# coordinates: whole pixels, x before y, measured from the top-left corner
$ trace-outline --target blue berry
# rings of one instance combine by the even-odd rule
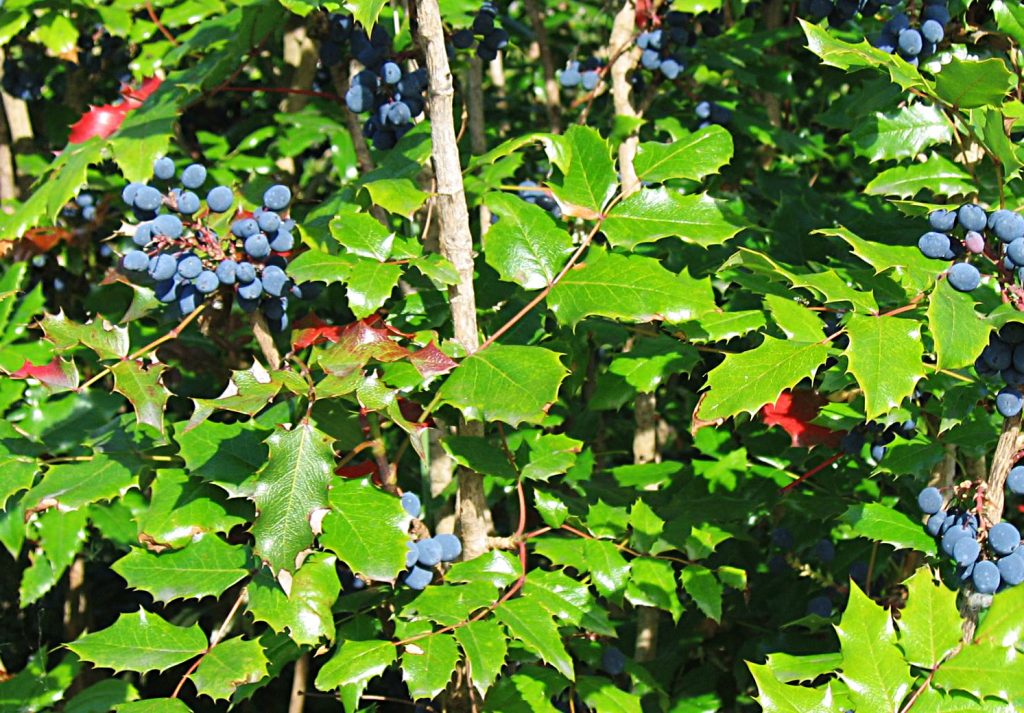
[[[595,89],[599,82],[600,78],[599,72],[595,70],[591,70],[581,73],[581,84],[584,90],[591,91]]]
[[[420,499],[414,492],[406,492],[401,496],[400,501],[403,508],[412,518],[419,518],[422,513],[422,507]]]
[[[269,295],[279,297],[284,291],[288,279],[286,273],[280,268],[274,265],[270,265],[264,268],[261,277],[264,291]]]
[[[203,269],[202,261],[198,256],[192,255],[186,255],[180,258],[177,265],[177,272],[182,278],[190,280],[199,276]]]
[[[202,296],[194,286],[186,284],[181,286],[178,296],[178,307],[182,315],[186,316],[194,311],[202,301]]]
[[[943,498],[941,492],[935,487],[927,487],[919,493],[918,500],[918,504],[922,512],[929,514],[934,514],[939,512],[942,508]]]
[[[807,605],[807,615],[815,615],[824,618],[830,618],[833,606],[831,601],[826,595],[821,595],[811,599]]]
[[[1024,465],[1017,465],[1011,469],[1006,482],[1011,492],[1017,495],[1024,495]]]
[[[231,226],[231,231],[234,236],[244,239],[248,238],[261,232],[257,221],[251,218],[247,218],[234,221]]]
[[[915,57],[920,54],[923,47],[923,40],[920,32],[915,29],[905,29],[898,34],[898,45],[902,53],[909,57]]]
[[[163,157],[154,161],[153,170],[154,176],[161,180],[168,180],[174,177],[175,171],[175,166],[173,160],[168,157]]]
[[[997,560],[996,564],[999,571],[1001,581],[1008,586],[1015,586],[1024,582],[1024,557],[1020,556],[1020,551],[1016,551],[1015,553],[1001,558]]]
[[[969,263],[957,263],[952,266],[947,273],[948,275],[949,284],[955,289],[962,292],[969,292],[974,290],[980,285],[981,277],[980,273],[977,268]]]
[[[963,567],[967,567],[977,561],[981,551],[980,545],[976,539],[966,537],[960,539],[953,548],[953,557],[957,564]]]
[[[152,241],[153,232],[151,223],[147,222],[138,224],[132,238],[132,242],[139,247],[144,247]]]
[[[225,259],[216,267],[215,274],[221,284],[228,285],[234,284],[236,280],[236,271],[239,265],[233,260],[229,259]]]
[[[998,412],[1005,418],[1011,418],[1019,414],[1024,406],[1024,402],[1018,389],[1007,387],[999,391],[996,397],[996,407]]]
[[[273,211],[280,211],[286,208],[291,200],[291,191],[285,186],[280,184],[276,184],[267,189],[263,198],[264,206]]]
[[[236,278],[239,283],[249,283],[256,279],[256,270],[252,263],[246,262],[238,262],[236,270]]]
[[[430,584],[433,579],[433,572],[429,569],[418,566],[413,566],[408,572],[404,581],[407,586],[411,589],[419,591],[424,589]]]
[[[177,239],[182,235],[183,227],[181,220],[177,216],[170,214],[160,214],[151,222],[151,230],[154,235],[162,235],[172,239]]]
[[[132,250],[125,253],[122,262],[124,269],[135,272],[142,272],[148,269],[149,263],[149,257],[145,252],[138,250]]]
[[[614,646],[608,646],[603,649],[601,667],[609,675],[616,676],[622,674],[625,670],[628,659],[621,650]]]
[[[425,567],[432,567],[440,563],[442,556],[442,548],[435,538],[427,538],[416,542],[418,553],[418,564]]]
[[[474,42],[474,35],[472,30],[464,29],[456,32],[452,37],[452,44],[456,49],[463,50],[470,48]]]
[[[215,272],[208,270],[203,270],[198,277],[194,279],[194,284],[197,290],[203,294],[208,294],[216,290],[220,284],[220,280]]]
[[[972,579],[975,588],[977,592],[985,594],[990,594],[995,592],[999,585],[1001,578],[999,570],[996,564],[986,560],[977,563],[974,568]]]
[[[966,204],[960,207],[957,217],[958,223],[966,230],[973,230],[979,232],[983,231],[987,226],[987,217],[984,209],[976,205],[970,204]]]
[[[993,526],[989,532],[989,544],[997,555],[1008,555],[1014,552],[1020,543],[1021,538],[1018,529],[1013,525],[1007,522],[1000,522]]]
[[[918,244],[919,250],[927,257],[933,259],[944,259],[950,248],[950,241],[947,235],[939,232],[925,232],[919,239]]]
[[[226,186],[216,186],[207,194],[207,203],[210,211],[217,213],[223,213],[229,211],[234,202],[234,197],[231,189]]]
[[[74,198],[75,202],[80,208],[84,208],[89,207],[94,205],[94,198],[91,194],[87,193],[80,193]]]
[[[270,242],[270,249],[275,252],[289,252],[294,246],[294,238],[290,232],[282,230],[279,230]]]
[[[177,211],[184,215],[191,215],[197,212],[201,205],[199,197],[194,192],[188,191],[183,191],[178,195],[177,202]]]
[[[953,230],[956,224],[957,218],[957,212],[940,209],[931,212],[929,215],[929,223],[934,230],[947,233]]]
[[[155,295],[160,302],[167,304],[176,301],[180,284],[173,279],[165,279],[154,284],[154,291]]]
[[[164,253],[151,257],[148,268],[149,275],[155,280],[160,281],[167,280],[173,277],[177,271],[177,262],[172,255]]]
[[[441,562],[452,562],[458,559],[462,552],[462,544],[460,539],[453,534],[445,534],[437,534],[433,539],[438,542],[441,548]]]
[[[263,292],[262,281],[258,278],[254,278],[254,279],[245,284],[241,284],[238,288],[238,295],[244,299],[251,300],[255,300],[259,298]]]
[[[270,211],[263,211],[258,215],[256,219],[260,230],[268,234],[276,232],[281,227],[281,221],[280,217],[276,212]]]
[[[928,19],[923,22],[920,32],[924,39],[933,44],[938,44],[944,37],[944,26],[934,19]]]
[[[251,236],[244,241],[244,248],[246,253],[250,256],[257,259],[264,258],[270,254],[270,249],[269,242],[264,234],[258,233]]]
[[[941,545],[944,552],[949,556],[953,556],[955,545],[962,539],[966,537],[974,537],[971,529],[960,524],[953,524],[943,535]]]
[[[386,84],[393,85],[398,83],[402,76],[402,71],[399,65],[391,61],[383,63],[381,70],[381,76]]]
[[[132,182],[127,184],[122,191],[122,200],[126,205],[133,206],[135,197],[139,189],[143,187],[143,184],[136,182]]]
[[[140,186],[134,195],[133,206],[139,210],[144,211],[156,211],[162,203],[163,196],[159,190],[149,186]]]
[[[418,560],[418,550],[415,544],[412,540],[407,541],[406,567],[410,568],[414,566]]]
[[[182,185],[186,188],[194,190],[199,188],[206,181],[207,175],[207,170],[203,165],[194,163],[185,168],[181,176]]]
[[[942,526],[945,520],[946,516],[944,512],[941,511],[934,514],[929,517],[926,524],[926,531],[935,538],[940,534]]]

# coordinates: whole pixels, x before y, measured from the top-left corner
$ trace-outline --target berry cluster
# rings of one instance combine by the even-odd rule
[[[883,3],[879,0],[802,0],[802,12],[809,19],[815,23],[827,18],[830,26],[838,28],[852,20],[859,14],[865,17],[871,17],[878,13]],[[884,0],[884,5],[897,5],[899,0]]]
[[[413,590],[423,590],[432,582],[434,575],[433,568],[441,563],[453,562],[458,559],[462,552],[462,544],[459,538],[452,534],[440,534],[417,540],[409,539],[406,560],[406,571],[400,579]],[[401,496],[402,506],[411,517],[419,519],[422,513],[420,499],[414,493],[408,492]]]
[[[542,190],[522,190],[518,192],[520,198],[529,203],[536,205],[549,213],[556,219],[561,219],[562,213],[560,206],[555,199],[551,196],[549,192]],[[529,189],[539,188],[538,184],[531,180],[525,180],[518,185]]]
[[[345,49],[351,39],[354,22],[350,14],[338,13],[330,13],[327,18],[327,31],[320,43],[320,63],[326,67],[332,67],[342,63]]]
[[[940,544],[942,550],[956,562],[958,575],[961,582],[971,581],[975,590],[983,594],[992,594],[1001,588],[1016,586],[1024,581],[1024,548],[1020,548],[1021,534],[1015,526],[1005,521],[989,526],[976,503],[983,499],[973,483],[967,482],[953,488],[952,502],[944,507],[944,497],[937,487],[926,487],[918,494],[918,504],[922,512],[929,515],[925,528]],[[1024,467],[1018,466],[1012,470],[1017,474],[1012,476],[1017,487],[1024,491]]]
[[[714,125],[725,126],[729,124],[732,118],[732,112],[728,109],[712,101],[701,101],[695,107],[694,112],[699,122],[698,128],[704,128],[710,125]]]
[[[499,11],[493,2],[484,2],[474,19],[471,28],[459,30],[452,35],[451,41],[454,48],[458,50],[465,50],[471,48],[479,37],[479,41],[476,47],[476,54],[482,61],[490,61],[495,59],[499,51],[505,48],[509,41],[509,35],[507,31],[494,25]]]
[[[252,212],[239,211],[222,237],[208,224],[215,214],[228,213],[234,205],[234,195],[229,187],[221,185],[213,187],[206,196],[207,211],[201,211],[201,200],[195,192],[207,181],[207,171],[201,164],[191,164],[181,174],[181,186],[164,193],[152,186],[136,183],[127,184],[121,195],[140,221],[131,237],[138,249],[127,251],[120,262],[123,269],[136,282],[152,282],[157,298],[162,302],[175,305],[182,316],[192,313],[208,295],[223,287],[236,293],[239,305],[248,313],[260,307],[273,331],[284,331],[288,326],[287,306],[288,296],[309,297],[316,291],[313,285],[295,286],[286,273],[286,256],[294,247],[294,222],[283,215],[291,200],[290,190],[284,185],[272,185],[264,194],[262,207]],[[165,156],[154,163],[154,175],[159,181],[170,182],[175,176],[174,162]]]
[[[1004,268],[1009,271],[1017,270],[1024,277],[1024,218],[1010,210],[997,210],[989,214],[977,205],[967,204],[954,211],[940,209],[929,214],[929,224],[932,229],[920,236],[917,246],[926,257],[943,260],[953,260],[966,254],[977,255],[988,253],[989,257],[1002,260]],[[969,262],[960,262],[951,266],[947,275],[950,285],[960,291],[969,292],[977,288],[981,281],[981,272]],[[989,244],[987,233],[992,233],[999,243]]]
[[[1004,418],[1010,418],[1019,414],[1024,406],[1024,400],[1019,389],[1024,383],[1024,323],[1011,322],[1004,325],[998,332],[991,335],[989,343],[975,362],[975,370],[979,376],[984,377],[999,375],[1006,384],[997,394],[995,401],[997,410]]]
[[[692,45],[697,37],[690,26],[689,19],[685,13],[673,10],[665,14],[660,28],[639,33],[636,40],[637,47],[642,50],[640,65],[651,72],[658,71],[669,80],[675,79],[685,69],[685,63],[678,53],[680,49]]]
[[[843,450],[852,455],[860,455],[865,443],[870,443],[870,456],[876,463],[880,463],[886,455],[887,446],[893,442],[897,436],[908,440],[913,438],[916,428],[916,423],[912,418],[901,423],[885,425],[875,422],[869,422],[856,426],[844,435],[841,444]]]
[[[425,106],[423,94],[428,82],[425,69],[419,69],[406,74],[396,62],[386,61],[378,65],[377,71],[370,69],[362,71],[355,76],[345,98],[346,103],[350,110],[357,114],[372,113],[363,126],[364,137],[372,141],[376,149],[386,150],[394,147],[399,139],[413,127],[412,119],[422,114]]]
[[[946,26],[949,22],[950,16],[945,0],[926,0],[920,16],[920,27],[912,27],[909,17],[903,13],[898,13],[885,23],[880,34],[872,43],[875,47],[891,54],[896,53],[910,64],[917,66],[918,62],[934,54],[938,45],[944,38]]]
[[[72,219],[79,217],[86,222],[92,222],[95,218],[97,209],[94,196],[89,193],[80,193],[75,197],[74,201],[63,208],[61,212],[62,217],[68,219]]]
[[[591,91],[596,88],[599,82],[603,65],[600,60],[595,57],[590,57],[583,61],[572,60],[568,62],[566,67],[559,75],[560,84],[566,88],[573,88],[580,85],[586,91]]]

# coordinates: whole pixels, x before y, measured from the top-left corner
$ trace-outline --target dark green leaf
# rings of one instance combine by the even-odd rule
[[[405,511],[398,498],[377,488],[367,479],[336,480],[332,483],[328,499],[331,511],[323,520],[323,533],[319,538],[322,545],[334,553],[355,572],[376,581],[393,581],[405,567],[410,516]]]

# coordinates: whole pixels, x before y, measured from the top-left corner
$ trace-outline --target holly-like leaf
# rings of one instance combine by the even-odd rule
[[[161,364],[153,364],[147,369],[143,369],[141,362],[134,360],[125,360],[119,362],[111,368],[114,379],[114,390],[125,396],[133,406],[138,423],[149,425],[162,434],[164,430],[164,411],[170,393],[160,379],[166,367]]]
[[[600,316],[627,322],[645,322],[659,319],[676,322],[694,317],[703,312],[705,304],[699,295],[686,290],[679,277],[664,268],[658,260],[637,255],[624,256],[592,247],[585,262],[574,266],[548,295],[548,306],[562,324],[574,325],[588,316]]]
[[[572,239],[564,229],[558,227],[546,211],[517,197],[501,193],[491,193],[486,196],[486,204],[501,219],[484,234],[483,242],[485,259],[499,274],[503,279],[518,284],[528,290],[541,289],[549,285],[568,258],[573,249]]]
[[[961,59],[956,56],[951,56],[948,62],[943,63],[942,71],[935,74],[935,93],[948,103],[960,109],[964,109],[988,106],[1001,106],[1008,93],[1016,86],[1016,79],[1002,58],[992,58],[981,60]]]
[[[912,296],[927,289],[935,280],[937,272],[935,261],[925,257],[916,246],[892,245],[863,239],[844,227],[813,231],[817,234],[838,236],[852,247],[854,254],[876,269],[876,273],[891,271],[891,275],[908,289]]]
[[[102,630],[88,634],[65,645],[82,659],[100,668],[143,673],[154,670],[161,671],[190,659],[204,651],[207,646],[207,639],[197,622],[190,627],[181,627],[170,624],[158,615],[140,609],[134,613],[122,614],[113,625]]]
[[[446,575],[446,581],[475,583],[476,582],[487,582],[496,587],[505,587],[518,579],[523,572],[518,558],[507,552],[497,550],[493,550],[485,554],[470,560],[464,560],[453,565]]]
[[[498,676],[504,664],[507,655],[508,641],[502,628],[494,619],[483,619],[465,625],[455,630],[454,635],[460,646],[470,667],[472,683],[481,696],[485,695]]]
[[[377,311],[391,295],[402,274],[402,266],[395,264],[389,264],[363,258],[356,258],[357,261],[346,280],[346,291],[350,308],[357,318],[367,317]]]
[[[87,539],[88,510],[84,508],[68,512],[49,510],[41,515],[38,522],[38,531],[39,535],[37,549],[31,554],[32,564],[23,571],[21,585],[19,589],[19,602],[22,609],[40,598],[57,584],[65,571],[72,563]]]
[[[908,590],[906,607],[902,610],[899,626],[899,645],[909,663],[930,670],[939,664],[942,660],[961,640],[961,622],[956,604],[956,592],[934,582],[932,574],[928,567],[922,567],[904,583]]]
[[[917,69],[897,56],[885,52],[872,46],[865,40],[855,44],[846,42],[828,32],[824,27],[799,19],[800,24],[806,36],[808,49],[822,59],[824,64],[846,70],[867,67],[871,67],[887,73],[891,81],[905,90],[928,88],[926,82]]]
[[[335,634],[334,619],[331,609],[338,597],[341,587],[337,572],[337,558],[322,552],[317,552],[308,557],[292,578],[289,591],[285,592],[278,581],[264,567],[246,587],[249,600],[248,609],[257,621],[266,622],[274,631],[287,634],[297,645],[317,645],[322,638],[333,639]]]
[[[43,365],[37,366],[26,360],[21,368],[9,375],[14,379],[36,379],[48,389],[55,393],[68,390],[77,390],[79,383],[79,374],[74,362],[56,357],[50,362]]]
[[[766,404],[775,402],[781,393],[806,378],[812,377],[829,355],[829,346],[824,343],[788,341],[766,336],[761,345],[748,351],[727,355],[724,361],[708,374],[706,391],[698,405],[696,416],[705,421],[724,419],[742,412],[754,413]]]
[[[845,353],[849,360],[849,370],[857,380],[864,393],[866,419],[870,420],[900,406],[904,399],[911,396],[918,381],[924,376],[923,347],[918,323],[911,320],[885,316],[873,317],[854,314],[845,325],[851,342]]]
[[[106,713],[114,709],[118,705],[138,699],[139,693],[132,684],[121,679],[109,678],[100,681],[78,693],[66,703],[64,709],[65,713]]]
[[[581,676],[577,682],[577,692],[587,706],[599,713],[609,712],[624,713],[641,713],[642,709],[639,696],[624,691],[619,688],[611,681],[606,678],[594,676]]]
[[[586,585],[575,580],[560,570],[553,571],[533,570],[528,574],[523,597],[528,601],[537,603],[559,621],[582,627],[588,631],[603,636],[615,636],[615,632],[604,608],[598,604]]]
[[[568,164],[563,167],[564,178],[562,186],[554,188],[556,196],[565,205],[562,210],[571,215],[576,215],[575,207],[583,209],[582,217],[596,218],[614,192],[618,182],[608,143],[594,128],[574,124],[564,135],[562,145],[569,153]]]
[[[928,147],[942,143],[949,143],[952,139],[952,126],[942,112],[933,104],[917,103],[885,112],[877,112],[869,118],[862,118],[849,135],[857,153],[873,161],[889,159],[912,158]]]
[[[10,497],[21,491],[27,490],[31,487],[40,468],[38,462],[33,458],[27,456],[9,455],[0,455],[0,512],[4,509]]]
[[[317,250],[309,250],[288,263],[288,275],[297,282],[318,281],[329,284],[342,282],[346,281],[358,263],[358,257],[351,255],[335,255]]]
[[[266,560],[274,570],[295,570],[297,554],[312,544],[313,539],[310,518],[314,511],[328,506],[328,486],[331,481],[334,461],[330,437],[307,423],[300,423],[290,430],[278,429],[266,440],[269,456],[266,465],[261,472],[252,497],[257,507],[257,515],[252,531],[255,541],[254,552]]]
[[[505,624],[511,636],[522,642],[527,648],[570,680],[575,678],[572,660],[565,648],[556,625],[550,615],[544,610],[522,599],[512,599],[499,606],[495,611],[497,618]]]
[[[733,140],[728,130],[718,125],[710,125],[692,133],[685,132],[673,143],[645,142],[639,145],[634,161],[634,168],[640,180],[657,183],[676,178],[696,180],[715,173],[732,159],[733,151]]]
[[[208,696],[214,700],[228,700],[241,685],[258,682],[267,674],[269,662],[262,646],[258,640],[246,640],[241,637],[237,637],[219,643],[206,653],[197,669],[190,677],[199,694]]]
[[[0,682],[0,710],[16,713],[46,710],[64,699],[66,690],[70,687],[81,669],[77,657],[67,654],[56,665],[47,670],[48,658],[45,651],[39,651],[29,659],[24,669]]]
[[[989,696],[997,696],[1008,701],[1018,701],[1024,694],[1024,658],[1015,648],[996,643],[985,642],[966,646],[939,667],[933,679],[935,686],[948,692],[965,691],[980,699]]]
[[[630,566],[614,543],[604,540],[597,540],[587,539],[584,544],[586,567],[591,574],[592,580],[599,593],[605,596],[617,596],[624,590],[629,578]]]
[[[179,699],[173,698],[157,698],[130,702],[118,705],[114,709],[114,713],[191,713],[191,709],[183,702]]]
[[[345,3],[345,8],[352,13],[354,20],[359,23],[365,28],[367,32],[375,25],[379,15],[385,4],[385,0],[347,0]]]
[[[765,296],[765,305],[771,313],[772,318],[789,339],[806,342],[817,341],[824,335],[823,329],[824,324],[819,315],[791,298],[770,294]]]
[[[188,477],[184,471],[173,469],[160,470],[150,485],[150,501],[149,508],[137,516],[138,538],[152,548],[157,549],[167,547],[178,548],[186,546],[196,536],[205,533],[227,533],[230,529],[251,519],[251,505],[245,501],[227,499],[221,490],[197,478]]]
[[[756,699],[762,708],[763,713],[830,713],[835,710],[829,689],[817,689],[796,685],[788,685],[778,680],[773,674],[769,666],[746,662],[760,694]]]
[[[992,10],[995,16],[997,26],[1000,31],[1009,35],[1015,39],[1018,44],[1024,44],[1024,8],[1012,0],[994,0],[992,4]]]
[[[439,392],[440,399],[461,410],[468,420],[502,421],[516,427],[521,422],[540,423],[545,417],[547,408],[556,400],[559,386],[567,374],[558,353],[539,347],[492,344],[464,360],[448,377]]]
[[[135,548],[112,565],[112,569],[123,577],[132,588],[148,592],[158,601],[169,602],[179,599],[200,598],[207,596],[218,596],[249,573],[246,568],[248,554],[244,546],[228,544],[215,535],[207,535],[192,542],[182,549],[155,554],[142,548]]]
[[[678,595],[675,574],[671,564],[664,560],[643,557],[637,558],[630,562],[630,574],[625,593],[626,599],[635,605],[659,608],[669,612],[674,621],[678,621],[683,611],[683,606]]]
[[[269,432],[257,429],[250,423],[223,423],[206,421],[199,426],[175,436],[181,455],[190,473],[222,488],[233,497],[250,497],[255,487],[256,474],[266,462],[268,450],[264,442]]]
[[[841,620],[836,629],[843,655],[843,664],[840,677],[849,687],[852,701],[858,709],[895,712],[910,689],[912,681],[909,668],[895,643],[896,634],[889,612],[869,599],[852,580],[849,599]]]
[[[516,477],[516,471],[501,448],[481,437],[463,436],[447,436],[441,440],[441,444],[444,449],[457,463],[478,473],[514,481]]]
[[[58,507],[63,510],[77,509],[94,502],[111,499],[123,493],[135,483],[135,474],[122,462],[98,453],[89,461],[59,464],[49,467],[38,484],[29,491],[24,501],[30,509],[43,509],[51,507]]]
[[[391,641],[370,641],[348,640],[338,645],[333,656],[324,665],[315,679],[315,685],[319,690],[328,691],[344,686],[355,685],[363,687],[372,679],[382,673],[397,658],[397,649]]]
[[[321,545],[333,552],[356,573],[377,581],[394,581],[405,565],[410,517],[396,497],[377,488],[367,478],[348,480],[336,480],[332,483],[328,499],[331,510],[322,522],[323,534],[319,537]]]
[[[459,650],[455,639],[450,633],[436,633],[418,640],[406,646],[402,656],[402,668],[403,678],[409,689],[409,693],[413,700],[432,698],[446,687],[451,678],[459,659]]]
[[[472,614],[493,604],[497,597],[497,587],[488,582],[474,582],[460,585],[448,584],[442,587],[429,587],[418,594],[414,599],[401,609],[400,615],[404,618],[415,619],[425,619],[444,626],[452,626],[468,620]]]
[[[933,538],[927,534],[921,524],[912,520],[904,514],[879,503],[868,503],[864,505],[855,505],[850,507],[843,516],[857,534],[872,540],[892,545],[898,549],[914,549],[930,554],[935,554],[935,543]]]
[[[329,228],[332,236],[351,253],[358,256],[383,262],[390,258],[395,235],[370,214],[346,210],[331,220]]]
[[[708,247],[721,244],[738,233],[745,225],[737,218],[729,214],[725,206],[706,194],[684,195],[674,190],[663,188],[643,188],[612,208],[602,227],[610,243],[616,246],[632,249],[641,244],[656,241],[666,237],[677,237],[686,242]]]
[[[39,324],[48,340],[52,341],[59,350],[66,350],[80,344],[93,350],[102,359],[120,359],[127,356],[129,348],[128,328],[111,324],[104,320],[95,320],[86,324],[79,324],[67,318],[62,311],[57,314],[45,314]]]
[[[683,568],[680,577],[683,588],[694,600],[700,610],[707,616],[716,622],[720,622],[722,611],[722,599],[723,589],[721,584],[711,571],[701,565],[690,565]]]
[[[923,163],[913,163],[894,167],[882,171],[865,186],[864,192],[875,195],[892,195],[904,198],[910,198],[926,188],[934,194],[952,197],[972,193],[975,189],[971,176],[956,164],[944,157],[936,154]]]
[[[975,301],[967,294],[956,290],[950,286],[948,280],[942,280],[937,282],[930,296],[928,310],[929,330],[934,338],[938,368],[951,369],[971,365],[987,344],[992,325],[981,318],[975,310]]]
[[[1024,638],[1024,620],[1020,615],[1021,607],[1024,602],[1024,589],[1010,588],[1000,593],[999,597],[994,598],[992,605],[978,627],[975,636],[975,641],[990,642],[1007,647],[1017,647]]]

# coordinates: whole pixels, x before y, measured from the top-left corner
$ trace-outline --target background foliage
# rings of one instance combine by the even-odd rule
[[[1019,588],[983,602],[962,591],[920,523],[914,496],[926,482],[1003,481],[1008,464],[992,457],[998,438],[1018,447],[1019,417],[1003,421],[972,366],[995,328],[1019,319],[1020,283],[991,265],[980,289],[962,294],[915,248],[930,209],[970,203],[1015,209],[1020,205],[1023,12],[1017,2],[954,2],[938,53],[916,66],[868,45],[893,8],[830,28],[787,0],[671,3],[693,16],[683,72],[675,81],[641,69],[634,40],[669,4],[512,1],[498,15],[511,40],[495,62],[451,52],[461,177],[441,169],[428,115],[387,151],[368,146],[344,101],[350,66],[318,64],[331,10],[390,32],[397,61],[424,65],[416,8],[370,0],[338,5],[301,0],[105,2],[7,0],[0,9],[5,121],[0,128],[0,244],[5,253],[0,291],[0,544],[0,711],[322,710],[657,711],[1012,711],[1024,706]],[[291,186],[298,241],[288,274],[327,285],[316,299],[290,303],[291,328],[275,337],[220,298],[182,322],[117,270],[134,222],[119,200],[125,182],[151,180],[153,160],[166,154],[181,167],[198,160],[251,211],[272,182]],[[461,266],[445,243],[444,190],[463,181],[472,227],[473,339],[453,328]],[[402,585],[408,536],[458,531],[466,554],[421,592]],[[594,55],[605,65],[595,90],[559,86],[556,70]],[[915,422],[881,450],[841,448],[843,433]],[[470,26],[480,7],[460,0],[440,2],[447,34]],[[729,109],[728,122],[702,125],[701,101]],[[425,513],[415,520],[398,502],[398,492],[418,493]],[[95,198],[89,216],[74,199],[86,192]]]

